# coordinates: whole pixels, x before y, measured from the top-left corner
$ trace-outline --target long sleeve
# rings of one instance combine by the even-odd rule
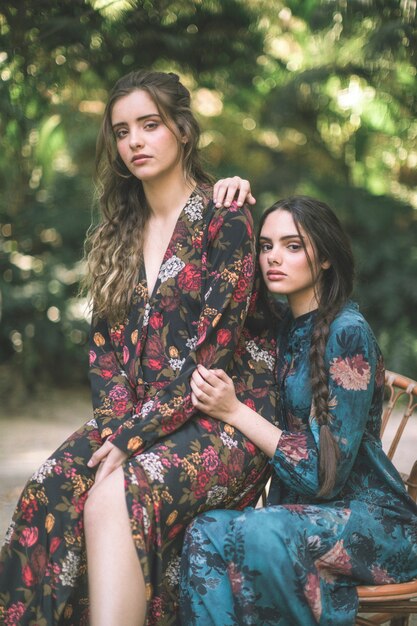
[[[97,421],[102,437],[106,437],[113,429],[118,428],[121,422],[129,418],[133,413],[137,400],[135,390],[131,385],[123,364],[123,347],[121,346],[120,354],[115,350],[115,346],[119,345],[122,335],[122,328],[118,326],[109,330],[107,321],[100,319],[92,324],[90,334],[89,371],[94,415]]]
[[[340,458],[338,463],[335,487],[325,499],[333,499],[341,491],[351,472],[364,436],[372,405],[383,381],[383,365],[377,345],[366,322],[344,327],[340,324],[330,335],[327,346],[325,359],[328,370],[328,380],[330,396],[331,431],[340,448]],[[303,496],[316,497],[319,490],[318,453],[319,430],[316,420],[310,417],[309,426],[304,430],[293,432],[284,431],[281,437],[272,461],[275,472],[288,489]]]
[[[155,395],[152,401],[143,406],[140,415],[135,415],[123,422],[109,440],[117,446],[130,454],[140,452],[152,445],[156,440],[181,427],[195,412],[191,399],[190,378],[198,362],[202,363],[208,367],[227,369],[238,345],[248,306],[253,284],[254,272],[255,249],[252,219],[249,211],[245,208],[240,209],[234,204],[229,209],[224,208],[216,212],[209,225],[208,248],[203,254],[207,269],[203,300],[197,326],[197,341],[186,357],[177,377]]]

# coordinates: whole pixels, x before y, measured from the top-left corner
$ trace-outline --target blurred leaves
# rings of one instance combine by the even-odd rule
[[[119,76],[139,66],[178,72],[192,92],[202,131],[202,152],[214,175],[239,174],[250,179],[258,199],[257,212],[281,196],[301,192],[319,196],[333,205],[352,235],[358,264],[357,296],[383,347],[388,367],[417,377],[417,326],[414,319],[417,302],[417,192],[417,135],[416,64],[417,36],[415,3],[407,0],[310,0],[303,2],[272,0],[62,0],[58,3],[4,0],[0,9],[0,289],[2,296],[2,317],[0,333],[0,391],[7,391],[18,377],[24,387],[34,389],[40,384],[86,381],[86,335],[85,303],[76,300],[85,232],[90,222],[93,199],[92,176],[95,139],[107,91]]]

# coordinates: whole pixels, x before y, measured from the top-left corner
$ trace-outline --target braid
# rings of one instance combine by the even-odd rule
[[[339,448],[329,428],[331,417],[329,413],[329,393],[327,373],[324,356],[331,323],[335,317],[340,307],[336,306],[331,307],[319,306],[312,333],[310,353],[310,380],[312,392],[312,404],[315,416],[320,428],[319,443],[319,473],[320,487],[319,496],[327,495],[334,487],[337,463],[340,456]]]
[[[312,277],[315,277],[315,294],[318,307],[311,338],[310,359],[310,382],[312,394],[312,410],[320,428],[319,445],[319,474],[320,488],[318,493],[319,497],[328,495],[334,489],[338,461],[340,457],[339,447],[331,432],[330,425],[332,417],[329,412],[329,397],[328,374],[325,364],[325,352],[331,324],[350,296],[353,287],[354,269],[354,261],[349,239],[335,213],[322,201],[306,196],[295,196],[278,201],[262,214],[259,232],[260,234],[266,219],[273,212],[279,210],[287,211],[291,214],[310,267]],[[315,254],[310,259],[303,234],[310,240]],[[324,264],[318,273],[314,263],[318,261]]]

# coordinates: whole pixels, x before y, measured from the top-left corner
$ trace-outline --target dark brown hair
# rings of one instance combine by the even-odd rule
[[[88,271],[84,285],[90,292],[95,316],[107,318],[111,322],[122,321],[126,316],[137,279],[142,256],[144,227],[151,213],[146,201],[141,181],[131,174],[118,154],[111,119],[112,111],[116,101],[138,89],[147,92],[156,105],[163,121],[176,137],[178,142],[178,158],[182,162],[185,178],[191,185],[204,185],[212,182],[211,177],[202,169],[198,148],[200,129],[190,107],[190,93],[182,84],[176,74],[141,70],[132,72],[121,78],[110,92],[97,142],[96,159],[96,180],[101,219],[100,223],[91,229],[86,239],[86,255]],[[186,142],[181,141],[185,136]]]
[[[319,496],[328,495],[334,487],[337,464],[340,454],[338,445],[329,428],[329,423],[332,418],[329,412],[329,399],[328,376],[324,359],[330,324],[349,298],[353,288],[354,270],[354,261],[349,239],[336,215],[326,203],[307,196],[295,196],[278,201],[263,213],[259,229],[259,235],[266,218],[273,212],[279,210],[288,211],[292,216],[306,254],[313,275],[313,260],[309,257],[304,240],[301,236],[301,229],[310,240],[317,259],[320,263],[328,261],[331,266],[327,269],[320,269],[315,287],[318,308],[313,327],[310,352],[310,381],[313,399],[312,403],[315,416],[320,427],[319,452],[319,471],[320,487]]]

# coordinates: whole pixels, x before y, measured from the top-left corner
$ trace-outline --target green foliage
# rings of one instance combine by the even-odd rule
[[[238,174],[250,179],[258,200],[258,212],[279,197],[299,192],[318,195],[334,206],[352,235],[358,263],[358,285],[356,294],[384,349],[387,366],[417,377],[417,329],[414,321],[417,302],[416,193],[417,172],[416,73],[417,30],[414,3],[389,0],[292,1],[268,0],[74,0],[25,2],[4,0],[0,9],[0,168],[0,291],[2,298],[2,319],[0,331],[0,389],[5,391],[20,378],[21,386],[34,389],[40,384],[77,382],[86,379],[86,340],[88,329],[83,301],[77,300],[84,235],[91,219],[94,145],[107,90],[119,76],[139,66],[178,72],[193,94],[195,109],[201,123],[203,155],[215,175]]]

